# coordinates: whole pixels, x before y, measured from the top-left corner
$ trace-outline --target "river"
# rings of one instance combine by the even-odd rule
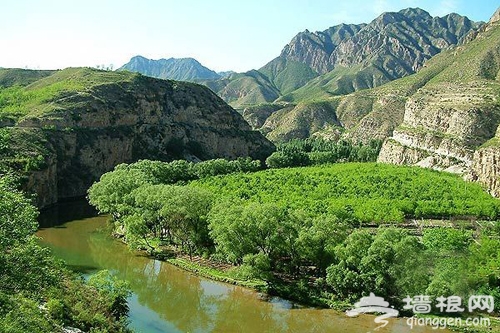
[[[98,215],[84,202],[61,203],[55,208],[45,211],[40,218],[41,229],[36,233],[41,239],[41,243],[50,248],[55,256],[66,261],[70,268],[82,273],[87,274],[104,269],[110,270],[120,278],[129,282],[132,292],[129,302],[130,312],[130,327],[137,332],[147,333],[208,332],[240,333],[267,332],[298,332],[302,333],[315,332],[371,332],[378,326],[372,320],[376,317],[368,315],[352,318],[333,310],[301,307],[280,298],[264,299],[263,295],[249,289],[217,282],[196,276],[167,263],[151,259],[130,250],[122,243],[110,237],[105,229],[107,217]],[[376,332],[434,332],[431,327],[410,329],[405,319],[393,319],[386,327]]]

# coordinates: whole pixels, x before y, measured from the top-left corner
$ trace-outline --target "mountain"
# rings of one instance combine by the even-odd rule
[[[232,75],[233,74],[237,73],[236,72],[229,70],[231,71],[227,71],[217,72],[217,74],[218,74],[220,78],[226,78]]]
[[[231,159],[248,156],[258,159],[265,159],[274,149],[274,145],[249,126],[239,114],[205,86],[192,83],[157,79],[126,71],[112,72],[86,68],[71,68],[60,71],[37,71],[10,69],[0,69],[0,173],[22,170],[26,190],[38,194],[38,205],[42,207],[55,203],[59,199],[84,196],[88,187],[105,172],[112,170],[118,164],[136,161],[140,159],[169,160],[184,158],[192,160],[200,160],[222,157]]]
[[[235,108],[240,108],[246,105],[252,105],[259,104],[263,101],[272,100],[276,100],[280,95],[279,91],[269,80],[265,75],[258,71],[253,70],[245,73],[235,73],[224,79],[213,81],[214,80],[201,82],[214,91],[225,101]]]
[[[408,8],[398,12],[384,13],[368,24],[341,24],[319,32],[311,32],[307,30],[296,35],[283,49],[280,55],[258,70],[266,79],[266,85],[272,87],[279,92],[278,101],[290,102],[294,103],[326,99],[333,96],[344,95],[358,90],[376,87],[393,80],[415,73],[426,61],[446,48],[463,42],[470,32],[478,29],[482,25],[457,14],[450,14],[443,17],[433,17],[424,10],[417,8]],[[248,93],[260,89],[259,82],[254,82],[250,90],[247,84],[240,91],[239,84],[227,80],[221,85],[222,89],[231,84],[232,95],[242,99],[224,99],[238,108],[250,105],[246,101]],[[273,103],[274,94],[250,98],[258,103]]]
[[[242,114],[248,121],[274,141],[286,141],[292,138],[316,136],[351,139],[355,141],[384,140],[378,162],[422,166],[462,174],[468,179],[482,183],[494,196],[500,196],[500,121],[500,8],[488,23],[465,37],[462,44],[444,50],[426,62],[417,73],[392,81],[377,88],[362,90],[343,96],[337,96],[325,100],[294,103],[278,103],[244,108]]]
[[[423,64],[427,60],[447,47],[461,43],[471,30],[476,30],[480,25],[458,14],[450,14],[443,17],[431,17],[425,10],[409,8],[396,13],[384,13],[369,24],[360,29],[357,33],[343,40],[334,48],[329,57],[322,65],[328,71],[289,96],[284,97],[289,100],[300,100],[318,98],[349,93],[357,90],[376,87],[393,80],[415,73]]]
[[[498,163],[500,156],[500,18],[498,10],[488,24],[467,44],[445,52],[428,62],[429,71],[433,69],[437,73],[406,100],[402,123],[395,129],[391,137],[385,140],[378,161],[397,164],[413,164],[467,174],[469,179],[481,182],[496,196],[500,196],[500,167]],[[420,77],[424,73],[418,73],[415,77]]]
[[[129,62],[118,69],[119,70],[127,70],[133,72],[137,72],[152,77],[164,79],[168,79],[194,82],[202,80],[214,80],[225,76],[217,73],[203,66],[196,60],[192,58],[184,58],[178,59],[174,58],[154,60],[139,56],[134,56]]]

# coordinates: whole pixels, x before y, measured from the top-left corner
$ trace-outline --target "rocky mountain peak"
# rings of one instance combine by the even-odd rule
[[[407,8],[399,11],[399,13],[409,18],[418,18],[418,17],[427,19],[432,17],[428,12],[420,8],[416,7],[417,8]]]
[[[489,22],[490,24],[495,23],[499,21],[500,21],[500,7],[499,7],[490,19]]]
[[[190,58],[172,58],[155,60],[146,58],[139,55],[133,57],[128,63],[122,66],[119,70],[128,70],[134,72],[138,72],[153,77],[164,79],[169,79],[185,81],[194,81],[214,79],[219,79],[221,76],[214,71],[209,69],[201,64],[196,59]]]

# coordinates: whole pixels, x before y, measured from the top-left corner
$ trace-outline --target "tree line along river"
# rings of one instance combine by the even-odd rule
[[[143,333],[206,332],[359,332],[371,332],[377,327],[371,315],[349,318],[343,313],[332,310],[303,307],[283,299],[270,297],[242,287],[216,282],[193,275],[170,264],[149,258],[139,253],[134,253],[119,241],[110,237],[105,228],[108,217],[96,215],[92,208],[84,201],[79,201],[60,204],[43,212],[40,217],[40,229],[37,233],[42,244],[50,248],[55,256],[66,261],[70,268],[85,275],[105,268],[120,278],[129,282],[132,292],[129,301],[130,312],[129,319],[131,328]],[[432,332],[432,327],[418,327],[411,329],[406,323],[406,319],[393,319],[381,332]]]

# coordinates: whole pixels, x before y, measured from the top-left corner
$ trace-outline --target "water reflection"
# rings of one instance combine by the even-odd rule
[[[348,318],[344,314],[333,311],[307,308],[294,308],[292,303],[276,298],[269,302],[263,301],[256,292],[243,288],[203,279],[186,272],[166,263],[150,259],[140,254],[129,251],[124,244],[107,236],[107,232],[99,231],[106,223],[106,217],[93,217],[64,224],[64,228],[51,228],[41,229],[38,234],[53,251],[56,256],[67,261],[73,268],[87,273],[94,270],[103,269],[111,270],[120,278],[129,281],[133,294],[129,301],[131,326],[139,332],[275,332],[371,332],[376,326],[371,315],[357,318]],[[378,332],[410,332],[404,321],[400,319],[393,321],[384,329]],[[412,332],[427,332],[415,329]]]

